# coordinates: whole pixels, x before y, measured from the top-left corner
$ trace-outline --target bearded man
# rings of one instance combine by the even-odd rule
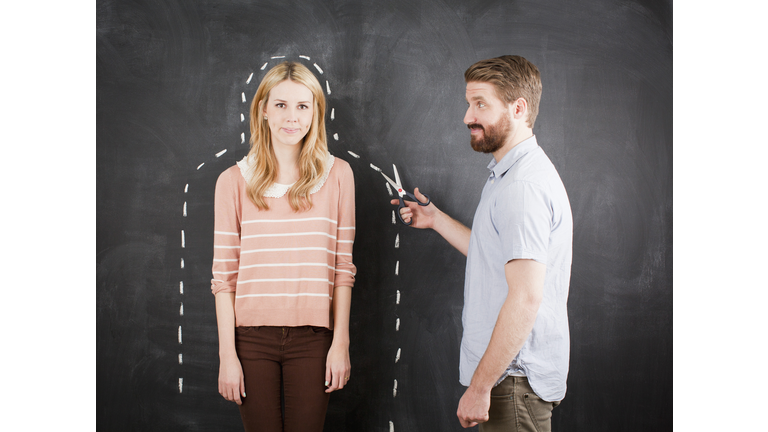
[[[503,56],[474,63],[465,73],[467,110],[464,120],[471,132],[471,146],[476,151],[492,154],[489,177],[485,185],[470,229],[441,211],[433,203],[423,207],[411,202],[400,211],[403,220],[414,228],[432,228],[467,257],[462,323],[463,331],[460,354],[460,382],[467,388],[459,403],[457,415],[464,428],[480,424],[480,431],[550,431],[552,411],[565,396],[569,359],[569,336],[567,304],[572,256],[572,214],[565,188],[555,168],[538,143],[532,131],[538,111],[542,88],[540,74],[536,66],[520,56]],[[427,199],[416,187],[413,194],[424,203]]]

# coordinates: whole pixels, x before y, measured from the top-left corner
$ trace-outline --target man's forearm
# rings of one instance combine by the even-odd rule
[[[433,229],[443,237],[453,246],[467,257],[469,246],[471,233],[471,229],[439,210],[435,216]]]

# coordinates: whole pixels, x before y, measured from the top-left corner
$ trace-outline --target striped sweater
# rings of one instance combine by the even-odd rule
[[[308,211],[294,212],[290,206],[286,188],[275,184],[264,195],[270,210],[260,212],[247,196],[244,174],[249,176],[247,158],[225,171],[217,179],[215,194],[214,248],[212,293],[235,292],[236,326],[300,326],[307,325],[333,328],[331,303],[335,286],[353,286],[356,269],[352,261],[352,254],[355,231],[355,203],[353,174],[347,162],[330,156],[324,182],[313,190],[311,196],[313,207]]]

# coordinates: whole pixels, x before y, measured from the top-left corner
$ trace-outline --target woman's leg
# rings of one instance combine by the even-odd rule
[[[281,327],[236,327],[236,349],[243,369],[246,395],[240,408],[241,417],[246,432],[282,432],[282,421],[280,396],[281,384],[280,350],[281,336]]]
[[[325,373],[327,354],[331,344],[333,335],[332,331],[322,327],[295,327],[287,329],[290,336],[286,342],[283,363],[284,395],[285,399],[285,432],[322,432],[329,398],[329,394],[325,392]]]

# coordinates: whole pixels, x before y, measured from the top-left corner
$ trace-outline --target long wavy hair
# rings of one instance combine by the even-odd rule
[[[250,128],[251,132],[249,158],[252,171],[247,183],[247,195],[259,210],[268,210],[269,208],[263,196],[265,191],[277,180],[277,162],[272,143],[271,133],[268,123],[264,118],[263,110],[269,98],[270,91],[277,85],[287,79],[304,85],[312,92],[314,106],[312,123],[301,145],[299,161],[300,178],[287,191],[291,207],[295,212],[308,210],[312,208],[310,192],[321,180],[327,166],[328,154],[325,123],[325,115],[326,103],[322,88],[314,74],[305,66],[299,63],[286,61],[275,66],[263,78],[252,101],[250,111]]]

